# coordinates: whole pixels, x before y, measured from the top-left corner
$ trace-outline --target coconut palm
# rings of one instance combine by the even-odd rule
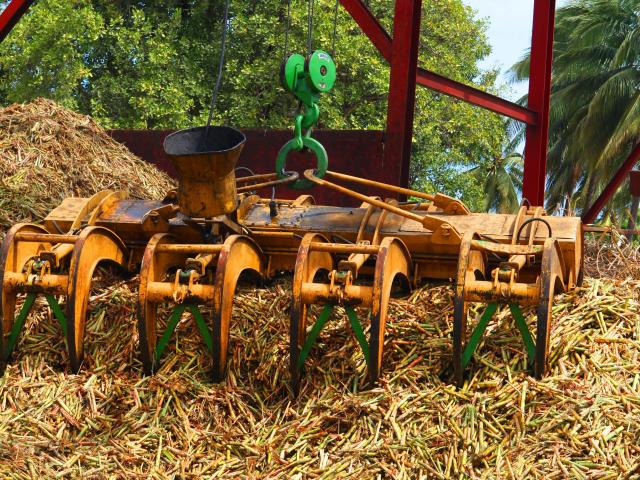
[[[561,204],[569,210],[586,208],[590,205],[638,140],[640,129],[640,32],[639,28],[640,0],[573,0],[557,12],[552,83],[549,154],[548,159],[548,207],[553,208]],[[529,74],[529,53],[511,69],[514,80],[526,80]]]
[[[515,213],[519,207],[518,192],[522,189],[523,162],[522,155],[515,152],[511,152],[501,157],[495,159],[491,162],[480,165],[468,171],[482,186],[484,193],[484,205],[483,207],[485,211],[495,211],[499,213]]]

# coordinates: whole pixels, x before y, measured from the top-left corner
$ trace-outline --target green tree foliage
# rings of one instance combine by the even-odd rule
[[[0,102],[4,104],[45,96],[95,118],[107,128],[180,128],[206,122],[209,97],[215,80],[222,23],[223,0],[168,0],[151,2],[124,0],[39,0],[0,47]],[[290,128],[296,104],[278,84],[279,65],[283,58],[287,2],[271,0],[232,1],[225,75],[213,121],[243,127]],[[410,173],[412,185],[430,191],[439,190],[462,198],[477,209],[483,201],[482,182],[463,171],[499,157],[506,133],[501,117],[418,87],[413,160]],[[338,16],[335,56],[339,74],[337,88],[322,101],[321,128],[352,129],[381,129],[385,127],[389,74],[389,67],[356,24],[341,7]],[[484,25],[461,0],[432,0],[424,3],[420,56],[421,66],[484,89],[495,91],[496,73],[480,71],[477,63],[490,52]],[[332,51],[333,41],[334,0],[316,0],[313,47]],[[288,51],[306,52],[307,1],[293,0]],[[392,33],[393,0],[371,0],[368,5],[387,30]]]
[[[640,35],[639,22],[640,0],[573,0],[557,12],[552,85],[550,136],[548,167],[548,207],[562,208],[566,211],[582,210],[592,204],[598,192],[607,184],[613,173],[626,158],[637,141],[640,128]],[[515,80],[527,79],[529,74],[529,54],[512,68]],[[629,203],[629,191],[625,188],[609,207],[618,212]]]

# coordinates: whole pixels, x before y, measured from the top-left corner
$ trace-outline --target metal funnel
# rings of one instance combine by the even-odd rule
[[[164,142],[164,150],[171,160],[179,176],[178,201],[182,213],[193,218],[208,218],[233,212],[237,207],[236,180],[234,170],[246,139],[243,133],[233,128],[224,126],[208,127],[204,126],[182,130],[167,136]]]

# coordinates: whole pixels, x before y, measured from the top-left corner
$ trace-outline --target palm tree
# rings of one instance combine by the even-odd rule
[[[466,172],[471,175],[482,185],[484,193],[484,205],[483,207],[485,211],[495,211],[499,213],[515,213],[519,206],[518,193],[522,188],[523,162],[522,155],[513,151],[493,160],[492,162],[480,165]]]
[[[640,0],[572,0],[568,5],[558,10],[555,34],[548,161],[548,206],[562,205],[569,210],[588,208],[614,172],[625,159],[638,140],[640,129],[640,31],[639,26]],[[529,53],[511,68],[513,80],[526,80],[529,74]],[[518,134],[524,134],[521,127]]]

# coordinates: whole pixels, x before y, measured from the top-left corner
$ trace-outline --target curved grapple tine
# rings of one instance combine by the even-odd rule
[[[373,301],[371,311],[371,321],[369,347],[370,357],[368,367],[369,380],[373,385],[378,379],[382,364],[384,341],[384,336],[389,303],[394,282],[399,275],[402,279],[405,289],[410,290],[409,278],[411,270],[411,256],[405,245],[401,240],[391,237],[386,237],[381,243],[377,256],[373,284]]]
[[[229,328],[233,305],[233,301],[238,280],[243,272],[251,271],[262,277],[265,271],[264,257],[260,248],[253,240],[248,237],[239,235],[233,235],[227,238],[218,257],[215,274],[214,293],[212,338],[213,376],[217,382],[224,378],[227,361],[227,356],[229,337]]]
[[[6,349],[6,337],[11,331],[14,325],[16,304],[18,294],[8,280],[9,274],[18,274],[22,272],[28,260],[41,251],[51,249],[51,244],[47,243],[25,242],[16,242],[15,238],[18,233],[49,233],[46,229],[38,225],[25,223],[13,226],[7,233],[0,247],[0,285],[2,289],[0,299],[0,363],[8,360],[12,352]]]
[[[486,273],[486,262],[484,256],[479,252],[471,249],[472,241],[481,238],[474,232],[468,232],[464,237],[461,244],[460,249],[454,295],[453,340],[453,356],[452,360],[454,373],[454,377],[457,387],[463,387],[465,369],[462,358],[466,343],[467,318],[468,314],[468,303],[465,297],[465,285],[468,280],[474,280],[479,272],[483,277]]]
[[[548,357],[550,334],[552,323],[552,310],[554,295],[565,291],[564,272],[564,267],[562,263],[562,254],[558,241],[552,238],[548,238],[545,242],[541,265],[541,270],[540,283],[541,287],[540,300],[537,310],[537,321],[536,346],[534,368],[534,376],[539,379],[544,376],[548,368]]]
[[[122,241],[111,231],[102,227],[89,226],[83,229],[78,236],[71,255],[69,274],[67,309],[67,342],[71,366],[74,371],[78,371],[81,366],[84,354],[84,336],[88,304],[94,271],[100,262],[107,261],[117,264],[123,268],[127,267],[127,250]]]
[[[157,314],[158,304],[149,300],[147,293],[149,283],[161,281],[165,279],[167,272],[170,268],[184,264],[189,255],[170,253],[160,253],[156,251],[158,246],[176,243],[175,237],[166,233],[158,233],[151,238],[146,247],[141,264],[140,279],[137,306],[137,320],[139,336],[139,346],[145,375],[150,375],[158,368],[155,352],[157,340]]]
[[[332,271],[334,263],[331,254],[326,252],[310,251],[310,243],[315,242],[329,242],[326,238],[320,234],[308,233],[302,239],[298,252],[296,260],[292,288],[292,303],[290,317],[290,371],[292,392],[297,396],[299,391],[302,366],[299,363],[301,347],[305,341],[308,306],[302,301],[302,284],[308,282],[312,282],[318,271],[323,270]]]

